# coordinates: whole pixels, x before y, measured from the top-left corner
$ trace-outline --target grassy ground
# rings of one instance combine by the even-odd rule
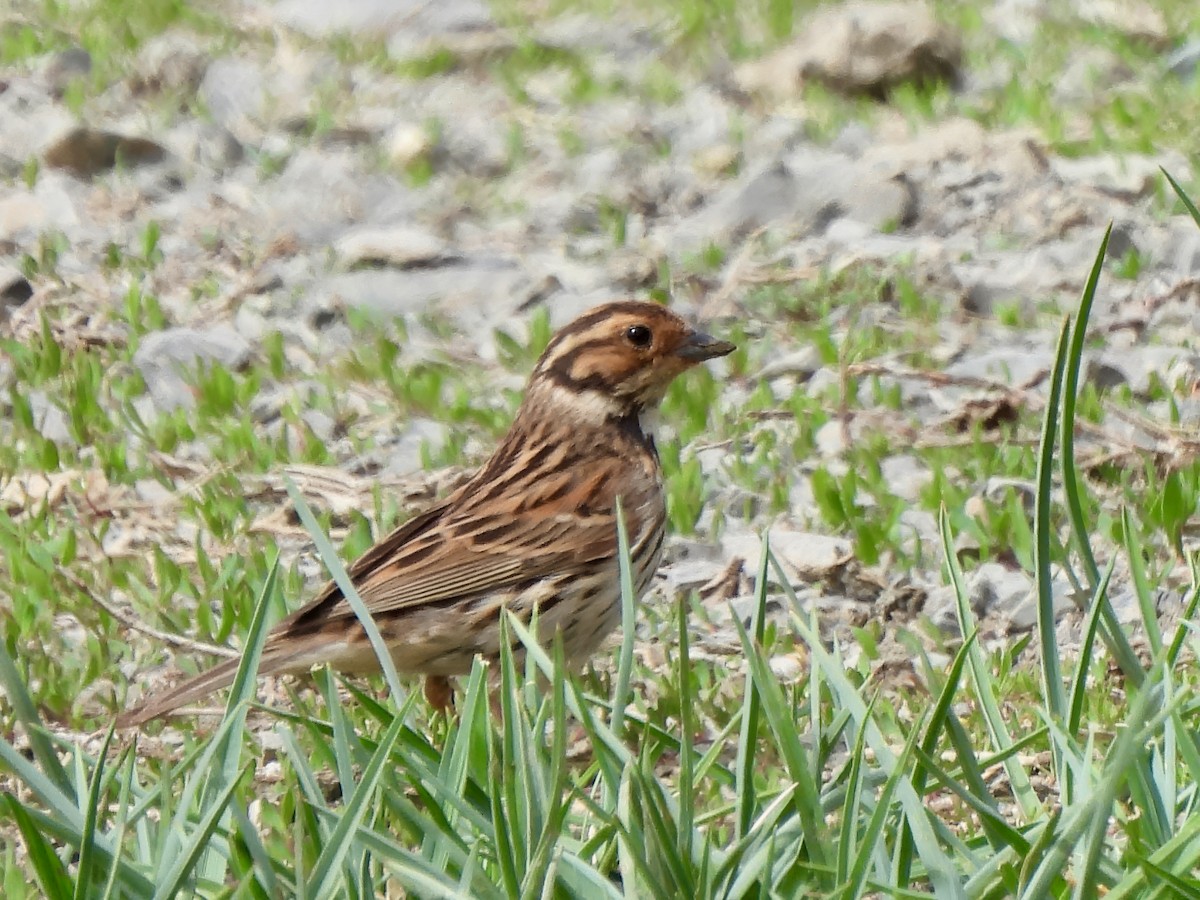
[[[1190,613],[1175,630],[1159,633],[1154,590],[1189,572],[1183,538],[1200,492],[1191,456],[1136,456],[1082,473],[1068,444],[1077,423],[1101,422],[1116,408],[1142,412],[1131,397],[1076,390],[1087,301],[1065,336],[1049,404],[1020,403],[999,432],[968,421],[963,441],[913,439],[913,453],[936,474],[917,506],[940,517],[960,632],[975,635],[954,538],[968,532],[982,561],[1011,557],[1035,577],[1039,592],[1038,665],[1017,664],[1018,648],[952,641],[931,654],[928,640],[905,634],[913,679],[887,679],[869,627],[858,635],[864,652],[850,665],[818,639],[818,627],[786,591],[772,598],[790,612],[767,622],[765,585],[728,656],[695,651],[711,608],[696,598],[641,613],[643,625],[582,679],[564,679],[548,649],[503,662],[503,721],[489,708],[485,672],[472,673],[453,720],[436,717],[406,685],[344,683],[325,672],[269,713],[247,703],[261,626],[302,594],[313,533],[291,517],[286,471],[319,511],[313,531],[334,534],[321,559],[351,559],[478,459],[511,419],[519,394],[486,389],[501,373],[518,383],[549,334],[542,318],[521,339],[497,334],[498,363],[400,357],[403,324],[351,320],[356,342],[311,373],[300,373],[275,337],[247,370],[194,372],[197,409],[141,422],[133,403],[147,388],[130,362],[141,338],[168,320],[150,287],[164,260],[154,225],[110,253],[106,284],[129,284],[112,314],[75,319],[57,263],[65,249],[52,232],[20,260],[40,299],[13,320],[1,348],[14,372],[0,453],[0,592],[4,606],[2,770],[6,771],[0,875],[6,896],[466,896],[1031,896],[1196,896],[1200,849],[1198,704]],[[901,406],[895,382],[870,367],[900,358],[922,370],[927,330],[946,310],[901,266],[885,271],[861,267],[802,284],[779,279],[746,292],[727,384],[702,371],[671,391],[663,412],[675,435],[662,443],[674,531],[695,530],[705,487],[696,445],[724,442],[746,447],[733,476],[769,510],[782,510],[821,427],[870,396],[872,410]],[[1162,52],[1103,28],[1047,27],[1023,50],[993,41],[971,4],[938,4],[967,34],[968,69],[999,72],[994,90],[968,104],[948,91],[901,94],[895,107],[917,124],[965,113],[990,127],[1033,126],[1062,154],[1194,147],[1200,92],[1172,79],[1140,79],[1086,110],[1056,102],[1052,86],[1081,44],[1117,55],[1133,69],[1158,65]],[[21,3],[22,21],[0,27],[0,66],[18,67],[77,42],[91,51],[96,69],[65,98],[82,113],[148,37],[180,23],[222,42],[269,41],[180,2]],[[129,629],[124,618],[201,645],[244,641],[246,665],[224,716],[127,741],[104,732],[129,687],[128,660],[149,657],[162,640]],[[812,475],[823,531],[848,536],[858,560],[899,571],[920,564],[898,521],[908,505],[881,476],[877,458],[897,434],[882,417],[847,453],[846,465]],[[738,60],[766,52],[788,34],[800,9],[784,2],[612,5],[606,11],[675,22],[672,63],[642,89],[668,96],[713,62],[711,34]],[[451,438],[425,461],[435,475],[385,482],[336,470],[343,458],[371,446],[378,421],[415,416],[446,423]],[[821,396],[757,381],[765,327],[781,341],[814,346],[846,376]],[[1051,577],[1068,569],[1087,613],[1080,655],[1062,658],[1050,611]],[[545,58],[533,49],[497,62],[497,77],[519,90],[521,67],[570,66],[581,102],[598,89],[585,59]],[[815,138],[886,112],[811,91]],[[1143,622],[1133,643],[1106,618],[1109,560],[1139,601]],[[310,379],[304,402],[289,401],[273,430],[256,424],[252,406],[267,384]],[[1032,508],[1009,496],[971,507],[972,489],[994,475],[1035,482]],[[336,448],[314,436],[301,413],[322,410],[348,437]],[[891,315],[848,328],[886,285],[898,299]],[[41,398],[63,410],[69,441],[43,437]],[[1200,25],[1193,5],[1161,5],[1176,34]],[[174,452],[200,441],[223,466],[195,466]],[[1057,318],[1013,315],[1003,324],[1057,328]],[[505,15],[554,14],[555,5],[516,3]],[[398,66],[371,48],[336,46],[337,52]],[[345,404],[348,384],[374,399],[367,409]],[[216,300],[216,285],[196,284],[197,303]],[[417,78],[438,60],[402,64]],[[710,405],[736,387],[738,402]]]

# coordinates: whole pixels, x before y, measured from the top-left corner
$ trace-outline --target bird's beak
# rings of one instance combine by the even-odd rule
[[[677,356],[690,362],[700,362],[717,357],[724,356],[736,349],[735,345],[726,341],[719,340],[706,333],[699,331],[693,331],[679,347],[676,351]]]

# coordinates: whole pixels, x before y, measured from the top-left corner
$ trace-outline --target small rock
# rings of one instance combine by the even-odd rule
[[[166,140],[169,147],[177,157],[193,162],[219,173],[223,173],[242,161],[245,155],[244,147],[229,130],[220,124],[191,120],[181,123],[171,131]]]
[[[1076,13],[1086,22],[1119,32],[1134,41],[1140,42],[1158,50],[1170,45],[1171,36],[1162,12],[1144,0],[1075,0]]]
[[[411,40],[493,27],[494,20],[484,0],[442,0],[433,4],[420,0],[342,0],[336,4],[325,0],[283,0],[268,7],[270,17],[281,24],[314,38],[323,38],[342,33],[384,37],[401,33]]]
[[[92,60],[88,51],[79,47],[74,47],[55,54],[46,68],[45,76],[52,93],[60,98],[71,84],[86,78],[92,73]]]
[[[156,36],[143,45],[139,53],[132,79],[132,87],[135,93],[148,92],[177,92],[187,97],[196,92],[203,80],[209,63],[209,57],[201,48],[197,40],[182,34],[168,32]]]
[[[63,410],[42,391],[29,391],[26,397],[29,403],[34,425],[42,436],[55,444],[73,446],[76,442],[71,432],[67,417]]]
[[[931,469],[918,458],[907,454],[886,457],[881,464],[881,471],[883,478],[894,495],[913,503],[919,500],[925,488],[933,482],[934,475]]]
[[[777,526],[771,528],[768,533],[769,544],[772,551],[782,564],[796,574],[800,580],[808,581],[816,579],[833,569],[840,567],[852,558],[853,552],[850,542],[843,538],[814,533],[802,532]]]
[[[974,378],[998,380],[1010,385],[1021,385],[1031,383],[1035,377],[1048,369],[1049,363],[1045,350],[1022,346],[1008,347],[1001,346],[979,351],[974,349],[959,360],[946,367],[945,373],[954,378]]]
[[[766,380],[791,374],[807,381],[822,365],[820,353],[814,345],[807,344],[800,348],[769,360],[763,367],[759,374],[760,378]]]
[[[805,81],[819,82],[839,93],[883,99],[889,91],[905,83],[958,82],[962,55],[961,38],[952,30],[938,21],[930,7],[922,2],[861,2],[854,0],[820,9],[804,23],[795,41],[764,59],[742,66],[737,73],[738,82],[747,91],[794,95]]]
[[[1033,586],[1032,580],[1026,573],[995,562],[984,562],[967,579],[968,598],[973,612],[981,618],[991,612],[997,611],[1008,617],[1026,601]]]
[[[337,240],[334,246],[335,252],[341,263],[347,267],[362,265],[389,266],[402,269],[433,265],[448,260],[448,255],[444,242],[425,230],[409,227],[399,227],[387,229],[362,229],[354,231]]]
[[[64,176],[56,175],[39,178],[34,190],[12,189],[5,192],[0,191],[0,241],[31,236],[51,226],[66,232],[79,225],[80,220],[71,196],[64,183]]]
[[[200,363],[216,363],[232,370],[244,368],[251,359],[252,349],[248,342],[230,326],[218,325],[207,329],[179,327],[149,334],[142,341],[134,355],[133,362],[140,370],[158,410],[165,411],[195,405],[195,396],[183,375]]]
[[[419,418],[408,422],[403,432],[386,444],[387,461],[381,474],[388,476],[404,475],[423,470],[427,453],[435,452],[445,445],[450,436],[450,429],[446,424],[431,419]]]
[[[662,571],[668,586],[673,592],[682,593],[697,589],[709,583],[726,569],[727,565],[717,560],[697,558],[683,560],[665,567]]]
[[[1024,595],[1018,596],[1015,591],[1004,595],[996,595],[990,607],[991,612],[1006,622],[1010,631],[1026,631],[1038,626],[1038,602],[1035,587],[1031,583]],[[1066,578],[1060,576],[1053,579],[1051,591],[1052,597],[1052,616],[1056,622],[1067,612],[1075,607],[1071,599],[1074,589]]]
[[[1151,196],[1161,182],[1161,166],[1165,161],[1132,154],[1103,154],[1095,156],[1075,158],[1054,157],[1051,162],[1052,169],[1057,176],[1067,181],[1086,184],[1111,195],[1131,200]],[[1166,164],[1176,179],[1186,178],[1187,165]]]
[[[742,158],[741,150],[729,144],[723,143],[711,146],[697,153],[693,159],[693,164],[698,173],[710,178],[722,177],[733,173],[737,168]]]
[[[1189,83],[1194,80],[1197,67],[1200,63],[1200,40],[1191,40],[1183,46],[1177,49],[1168,56],[1165,62],[1168,72],[1183,81]]]
[[[435,148],[435,143],[425,128],[415,124],[404,122],[394,127],[385,140],[385,153],[392,164],[405,170],[417,162],[429,159]]]
[[[472,176],[482,178],[494,178],[505,174],[510,168],[510,151],[503,132],[497,128],[494,121],[481,122],[471,118],[464,118],[443,133],[437,155],[444,157],[446,162]]]
[[[1102,351],[1097,361],[1106,373],[1120,377],[1137,396],[1145,396],[1149,394],[1153,383],[1156,379],[1169,388],[1182,387],[1186,393],[1200,382],[1200,356],[1186,348],[1151,345],[1131,347]]]
[[[261,66],[251,60],[226,57],[212,61],[207,67],[198,89],[199,96],[214,121],[238,135],[254,135],[267,109],[268,96],[266,76]]]
[[[820,427],[814,436],[814,444],[819,453],[824,457],[836,457],[845,453],[848,447],[846,428],[843,422],[839,419],[832,419]]]
[[[129,137],[114,133],[85,127],[78,127],[52,143],[42,156],[48,166],[65,170],[82,178],[90,177],[111,169],[118,164],[133,167],[162,161],[167,155],[164,148],[153,140],[137,137]]]

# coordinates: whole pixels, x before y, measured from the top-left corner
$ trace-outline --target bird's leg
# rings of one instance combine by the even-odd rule
[[[424,697],[433,709],[448,714],[453,711],[454,703],[453,690],[449,679],[443,676],[430,675],[425,677],[424,684]]]

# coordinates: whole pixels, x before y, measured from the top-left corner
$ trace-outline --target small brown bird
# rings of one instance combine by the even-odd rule
[[[637,597],[647,588],[660,560],[664,537],[665,505],[660,465],[652,437],[643,430],[641,414],[659,404],[673,378],[699,362],[730,353],[735,346],[694,329],[665,307],[643,302],[616,302],[589,311],[556,334],[536,364],[514,424],[491,457],[471,479],[444,500],[399,527],[353,564],[348,573],[377,625],[399,672],[427,675],[426,696],[449,699],[446,677],[468,673],[476,654],[495,659],[500,651],[500,610],[507,607],[527,622],[538,609],[539,639],[547,643],[560,631],[567,663],[581,667],[620,621],[616,504],[619,496],[629,537]],[[302,673],[321,663],[349,673],[379,671],[379,664],[365,632],[336,584],[330,581],[313,601],[279,622],[266,638],[259,674]],[[124,713],[117,719],[120,727],[137,726],[231,684],[239,661],[232,658]]]

